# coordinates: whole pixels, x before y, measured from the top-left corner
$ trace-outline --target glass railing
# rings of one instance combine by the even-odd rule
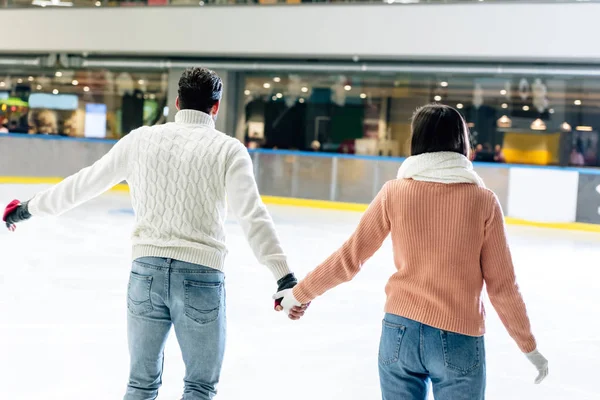
[[[502,3],[581,3],[600,2],[600,0],[0,0],[0,7],[11,8],[37,8],[90,7],[120,7],[153,6],[192,6],[223,5],[274,5],[319,3],[320,4],[365,4],[363,3],[376,4],[413,5],[416,4],[455,4],[474,3],[479,4]]]

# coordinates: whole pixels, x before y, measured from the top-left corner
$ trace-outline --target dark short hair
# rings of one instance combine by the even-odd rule
[[[470,150],[469,132],[465,121],[460,113],[455,109],[446,105],[436,104],[430,104],[417,109],[413,116],[412,120],[411,155],[417,155],[425,153],[438,152],[446,151],[458,153],[468,157]]]
[[[197,68],[189,68],[184,71],[179,81],[178,89],[179,103],[180,109],[190,109],[204,112],[208,114],[212,108],[222,97],[223,86],[221,78],[213,71],[205,68]]]

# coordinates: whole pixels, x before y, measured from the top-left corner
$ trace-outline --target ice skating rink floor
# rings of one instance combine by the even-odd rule
[[[128,356],[126,344],[126,292],[130,260],[129,236],[133,220],[127,195],[113,192],[58,218],[32,220],[12,234],[0,228],[0,400],[111,400],[123,397],[128,372]],[[276,286],[269,272],[255,261],[238,225],[232,220],[227,224],[230,253],[226,265],[229,337],[225,362],[217,400],[259,399],[264,400],[380,400],[377,369],[377,352],[383,309],[385,283],[394,269],[388,241],[353,282],[335,289],[313,303],[303,321],[292,322],[272,310],[271,296]],[[542,385],[533,385],[536,373],[503,328],[493,308],[487,303],[487,326],[488,399],[600,400],[600,235],[519,227],[509,227],[510,240],[520,283],[542,353],[550,359],[550,375]],[[361,214],[354,213],[272,206],[271,211],[293,268],[300,278],[343,243],[354,228]],[[167,345],[163,386],[159,399],[179,399],[182,391],[183,367],[174,334]],[[14,197],[28,198],[37,188],[0,186],[0,204],[5,204]]]

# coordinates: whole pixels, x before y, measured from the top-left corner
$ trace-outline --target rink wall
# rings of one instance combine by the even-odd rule
[[[251,151],[257,183],[266,203],[359,211],[363,211],[381,188],[384,183],[395,178],[403,158],[397,158],[266,150]],[[600,170],[551,167],[523,166],[487,163],[475,163],[475,169],[483,178],[487,186],[497,194],[509,223],[600,232]],[[54,183],[92,163],[106,153],[115,142],[42,136],[14,135],[1,135],[0,140],[0,184],[35,184]],[[116,189],[127,190],[122,185]]]

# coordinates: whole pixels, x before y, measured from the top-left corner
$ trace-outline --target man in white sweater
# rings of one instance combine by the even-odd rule
[[[15,224],[31,217],[59,215],[99,195],[125,179],[129,184],[135,216],[135,226],[132,237],[133,247],[133,264],[128,287],[128,337],[131,362],[130,375],[125,400],[149,400],[157,397],[162,375],[164,346],[170,329],[173,324],[186,366],[184,400],[214,398],[224,355],[226,329],[224,276],[223,271],[226,253],[224,225],[227,209],[226,198],[237,217],[258,260],[270,269],[281,290],[293,287],[297,281],[288,266],[271,218],[260,198],[253,173],[252,162],[246,149],[239,141],[216,130],[215,122],[222,93],[222,80],[213,72],[202,67],[185,70],[180,80],[175,122],[153,127],[142,127],[125,136],[100,160],[26,202],[13,201],[7,207],[3,218],[8,228],[14,230]]]

